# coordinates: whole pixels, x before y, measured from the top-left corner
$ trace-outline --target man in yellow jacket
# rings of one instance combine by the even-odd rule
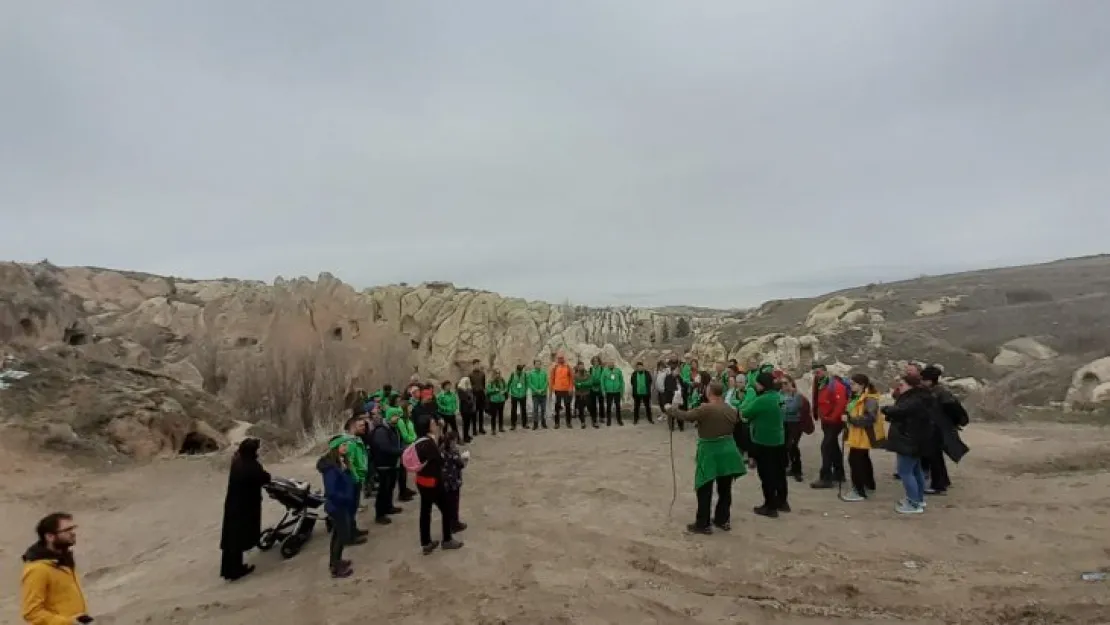
[[[87,606],[76,572],[72,549],[76,542],[76,526],[71,515],[58,512],[44,517],[36,526],[38,541],[29,548],[22,557],[24,562],[21,580],[21,612],[23,620],[30,625],[69,625],[92,622],[87,613]]]

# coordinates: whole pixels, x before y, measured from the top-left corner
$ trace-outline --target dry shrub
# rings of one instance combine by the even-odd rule
[[[413,371],[412,351],[406,338],[381,325],[374,324],[350,340],[337,340],[330,332],[325,336],[277,332],[284,339],[280,343],[269,341],[255,354],[242,360],[233,374],[234,402],[252,421],[271,424],[281,429],[300,433],[302,442],[309,447],[335,433],[345,418],[345,397],[356,388],[375,389],[385,384],[401,385]]]

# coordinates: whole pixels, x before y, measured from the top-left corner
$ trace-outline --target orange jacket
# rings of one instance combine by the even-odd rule
[[[574,376],[573,371],[569,364],[563,363],[556,364],[551,368],[549,377],[551,381],[551,390],[557,392],[571,392],[574,388]]]

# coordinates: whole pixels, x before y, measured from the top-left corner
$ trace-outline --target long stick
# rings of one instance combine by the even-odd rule
[[[669,428],[669,444],[672,473],[672,498],[668,512],[668,518],[671,519],[673,515],[673,510],[677,497],[677,480],[673,444],[673,428]]]

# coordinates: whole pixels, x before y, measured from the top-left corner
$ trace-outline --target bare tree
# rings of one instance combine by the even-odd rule
[[[291,360],[287,350],[276,350],[269,353],[265,361],[266,369],[264,392],[267,399],[267,418],[278,425],[286,425],[287,417],[295,399],[297,378],[294,364]]]
[[[322,348],[310,348],[301,353],[295,362],[295,374],[298,380],[296,391],[301,426],[305,431],[312,430],[315,426],[315,415],[314,410],[317,398],[316,393],[318,371],[322,353]]]

